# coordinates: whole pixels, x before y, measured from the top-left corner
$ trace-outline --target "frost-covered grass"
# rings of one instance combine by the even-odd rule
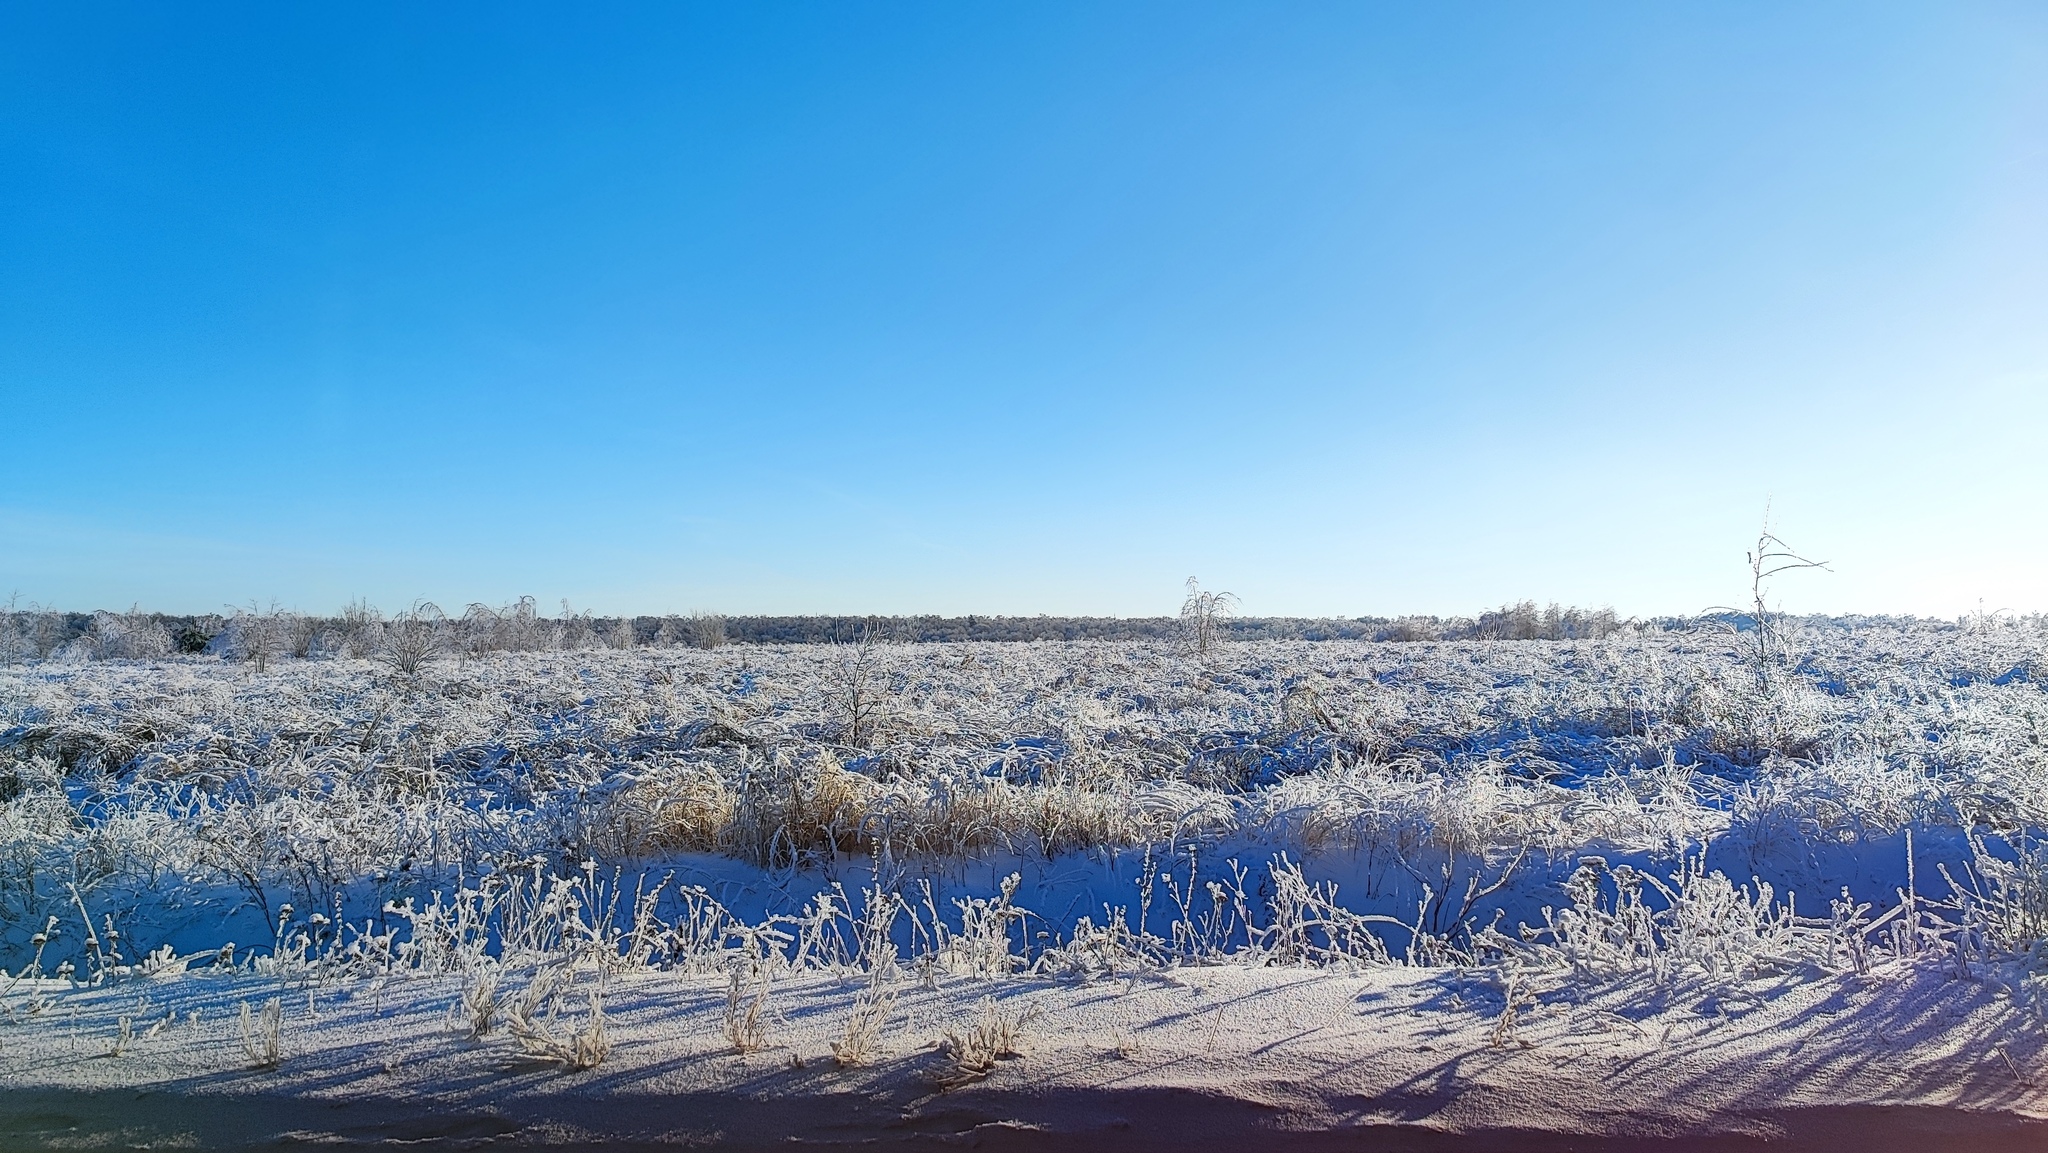
[[[529,1051],[583,1066],[603,1060],[605,975],[657,967],[730,975],[736,1048],[752,1037],[777,979],[808,968],[912,975],[1103,974],[1213,963],[1494,966],[1508,983],[1499,1035],[1513,1037],[1518,996],[1553,974],[1672,983],[1933,960],[2025,988],[2048,961],[2048,865],[2034,839],[2048,824],[2048,665],[2039,621],[1973,623],[1811,622],[1783,626],[1796,661],[1761,688],[1738,638],[1711,627],[1626,630],[1596,641],[1218,642],[1203,656],[1167,644],[1069,643],[592,649],[447,656],[411,675],[362,659],[43,661],[0,669],[0,1007],[19,1017],[56,972],[77,980],[199,964],[333,975],[461,974],[463,1032],[508,1028]],[[846,1024],[849,1064],[870,1044],[885,981]]]

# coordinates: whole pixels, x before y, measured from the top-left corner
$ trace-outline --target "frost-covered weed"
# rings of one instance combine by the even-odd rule
[[[766,1044],[766,1015],[771,987],[771,974],[767,965],[760,965],[750,975],[735,967],[730,971],[722,1028],[725,1039],[733,1052],[743,1054],[758,1050]]]
[[[583,990],[583,1008],[580,1015],[569,1006],[577,984],[577,968],[566,959],[538,966],[520,993],[504,1006],[505,1025],[522,1051],[532,1056],[558,1062],[573,1070],[591,1069],[601,1064],[610,1052],[601,973],[596,982]]]
[[[854,1067],[869,1064],[878,1053],[882,1032],[894,1011],[897,997],[895,989],[887,983],[887,971],[877,968],[856,993],[840,1038],[829,1044],[835,1060],[840,1067]]]
[[[451,1030],[460,1033],[467,1039],[478,1040],[489,1035],[497,1021],[501,1005],[499,985],[500,967],[487,959],[464,972],[460,999],[451,1007],[449,1017]]]
[[[978,1003],[973,1019],[944,1030],[943,1049],[949,1060],[948,1068],[936,1078],[943,1087],[955,1087],[984,1079],[993,1072],[998,1061],[1022,1056],[1020,1047],[1025,1028],[1036,1010],[1009,1012],[1000,1007],[993,997],[983,997]]]
[[[1528,940],[1548,942],[1537,956],[1568,966],[1581,979],[1603,979],[1644,971],[1660,986],[1686,978],[1739,979],[1827,960],[1837,955],[1830,933],[1854,925],[1802,920],[1792,905],[1778,903],[1768,883],[1738,887],[1720,872],[1708,872],[1700,861],[1688,857],[1667,881],[1624,864],[1610,870],[1603,858],[1586,856],[1565,886],[1571,906],[1555,912],[1547,910],[1543,930],[1525,934]]]
[[[252,1067],[262,1069],[276,1068],[282,1061],[282,998],[273,997],[266,1001],[259,1012],[252,1014],[248,1002],[242,1002],[239,1007],[239,1033],[244,1056]]]

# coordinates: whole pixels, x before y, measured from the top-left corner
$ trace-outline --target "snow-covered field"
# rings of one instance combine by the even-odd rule
[[[365,659],[42,661],[0,671],[0,1140],[30,1147],[109,1147],[184,1136],[201,1145],[262,1144],[284,1133],[532,1144],[665,1139],[1046,1142],[1190,1146],[1367,1133],[1419,1147],[1531,1147],[1532,1134],[1886,1140],[2043,1142],[2048,916],[2048,664],[2041,621],[1787,623],[1784,658],[1759,670],[1744,638],[1715,626],[1630,629],[1598,641],[1228,642],[1201,656],[1167,644],[1073,643],[589,649],[444,657],[410,677]]]

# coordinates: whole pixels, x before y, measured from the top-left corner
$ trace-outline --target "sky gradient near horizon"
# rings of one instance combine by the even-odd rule
[[[537,597],[601,611],[1165,614],[1192,573],[1260,616],[1462,613],[1521,597],[1675,614],[1739,601],[1760,516],[1834,571],[1788,575],[1777,594],[1787,610],[1920,612],[2048,609],[2048,9],[2040,5],[863,5],[9,6],[0,23],[0,592],[59,606],[209,611],[255,599],[326,612],[359,595],[386,606]]]

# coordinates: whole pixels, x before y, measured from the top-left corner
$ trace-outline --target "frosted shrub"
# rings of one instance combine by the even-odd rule
[[[1010,931],[1013,924],[1021,927],[1030,913],[1016,906],[1014,898],[1021,877],[1013,872],[1000,883],[998,894],[991,898],[955,898],[955,902],[960,929],[953,931],[930,903],[929,890],[925,902],[929,913],[933,956],[944,969],[958,975],[973,977],[1000,977],[1009,975],[1023,964]]]
[[[1392,925],[1418,938],[1421,930],[1390,917],[1363,915],[1346,908],[1337,901],[1337,886],[1327,883],[1313,884],[1302,875],[1301,867],[1283,856],[1269,864],[1271,891],[1268,923],[1251,929],[1250,943],[1253,954],[1270,964],[1360,965],[1387,964],[1392,959],[1372,924]]]
[[[1946,904],[1955,913],[1964,948],[1986,960],[2018,958],[2026,970],[2048,967],[2048,845],[2033,837],[2014,837],[2002,853],[1993,849],[1982,834],[1971,837],[1973,860],[1958,874],[1942,869],[1951,892]]]
[[[1791,902],[1778,903],[1771,885],[1736,886],[1722,872],[1705,870],[1702,861],[1689,857],[1667,881],[1622,864],[1611,869],[1600,857],[1586,857],[1565,886],[1572,905],[1562,910],[1545,909],[1545,928],[1524,934],[1526,940],[1549,943],[1538,955],[1548,962],[1566,964],[1580,979],[1604,979],[1645,972],[1661,987],[1691,978],[1717,983],[1807,967],[1833,968],[1855,953],[1844,945],[1861,942],[1867,929],[1858,910],[1838,909],[1830,921],[1800,917]]]
[[[83,641],[92,660],[156,660],[168,656],[172,648],[172,640],[169,630],[148,614],[132,611],[124,615],[105,612],[94,613],[92,626]]]
[[[18,599],[10,599],[7,609],[0,611],[0,666],[11,665],[26,660],[33,650],[29,621],[26,614],[17,610]]]
[[[336,634],[341,655],[355,659],[367,658],[380,648],[383,628],[381,612],[361,599],[351,602],[345,607],[337,623]]]
[[[267,609],[253,603],[247,607],[235,610],[223,630],[212,642],[212,647],[224,655],[251,663],[259,673],[267,670],[271,662],[287,650],[291,625],[289,619],[274,606]]]
[[[1106,910],[1103,924],[1098,927],[1092,915],[1083,915],[1075,922],[1064,944],[1046,949],[1037,960],[1036,971],[1052,976],[1081,978],[1110,977],[1157,967],[1159,959],[1149,942],[1132,930],[1126,917]]]
[[[399,676],[413,677],[423,670],[429,662],[442,653],[447,643],[446,617],[436,605],[421,601],[392,619],[383,629],[381,656]]]

